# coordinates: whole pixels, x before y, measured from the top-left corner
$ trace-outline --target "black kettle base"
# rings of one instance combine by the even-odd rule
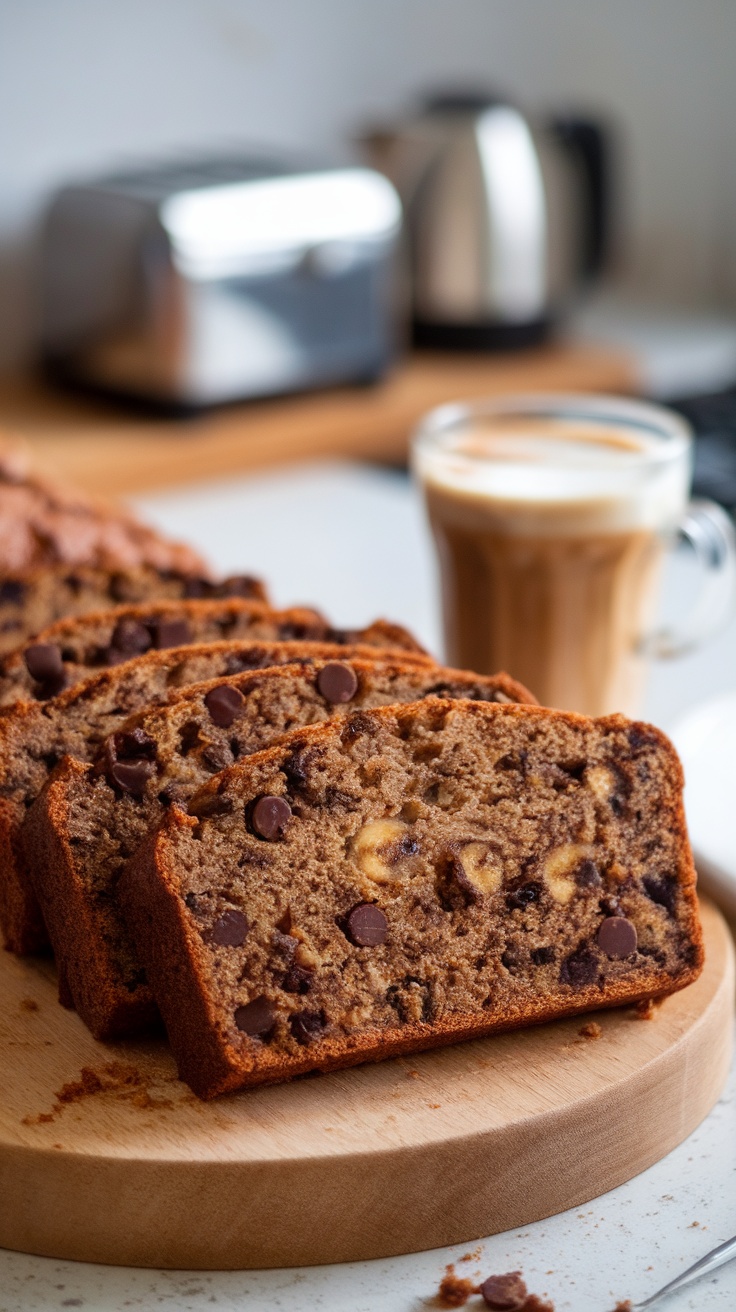
[[[541,344],[548,339],[553,325],[551,319],[544,318],[522,323],[489,322],[480,324],[466,324],[431,322],[415,319],[412,326],[413,343],[416,347],[450,351],[511,351]]]

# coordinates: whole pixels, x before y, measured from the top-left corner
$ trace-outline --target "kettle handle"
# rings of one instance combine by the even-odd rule
[[[572,116],[554,118],[550,126],[557,139],[581,166],[586,188],[586,220],[580,264],[580,272],[583,279],[591,279],[601,272],[607,260],[610,244],[610,143],[604,129],[594,121]]]

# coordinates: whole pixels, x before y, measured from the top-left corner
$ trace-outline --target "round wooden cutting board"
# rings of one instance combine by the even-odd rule
[[[648,1021],[628,1007],[406,1058],[200,1103],[178,1079],[164,1041],[98,1044],[75,1015],[58,1007],[52,967],[0,955],[0,1247],[66,1258],[137,1266],[214,1269],[299,1265],[377,1257],[466,1241],[521,1225],[589,1200],[650,1166],[686,1137],[708,1112],[722,1089],[729,1065],[733,1006],[733,955],[728,930],[716,909],[703,904],[707,967],[695,985],[657,1005]]]

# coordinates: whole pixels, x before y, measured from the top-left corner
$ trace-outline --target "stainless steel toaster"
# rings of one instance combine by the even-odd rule
[[[250,158],[219,158],[141,170],[63,187],[52,200],[45,223],[41,265],[41,344],[44,363],[55,377],[114,393],[177,406],[190,407],[378,377],[393,354],[393,262],[402,220],[398,193],[384,176],[368,168],[289,169],[282,164]]]

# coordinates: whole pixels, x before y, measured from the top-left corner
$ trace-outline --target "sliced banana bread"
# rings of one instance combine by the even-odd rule
[[[152,601],[143,606],[118,607],[101,612],[61,620],[36,636],[30,644],[11,653],[0,664],[0,706],[12,705],[27,699],[46,700],[86,678],[97,669],[122,663],[146,651],[193,643],[206,643],[244,638],[277,641],[309,640],[339,644],[351,642],[422,653],[419,645],[407,630],[381,619],[362,630],[336,630],[318,611],[300,606],[276,611],[261,601],[235,598],[227,600]]]
[[[266,589],[261,581],[247,574],[214,582],[201,571],[195,574],[172,570],[160,570],[150,565],[115,569],[83,565],[72,568],[65,565],[10,573],[0,573],[0,654],[11,651],[29,637],[39,633],[61,618],[102,611],[117,605],[197,597],[208,598],[241,597],[267,601]]]
[[[23,701],[0,714],[0,923],[8,949],[18,953],[40,951],[49,944],[39,907],[24,868],[18,830],[27,810],[61,757],[68,753],[86,762],[95,755],[99,742],[113,732],[126,717],[149,703],[164,701],[176,688],[248,669],[324,655],[329,658],[349,650],[342,644],[280,643],[242,640],[238,642],[183,646],[151,651],[123,664],[107,668],[46,702]],[[428,657],[407,652],[407,661],[432,665]],[[272,632],[279,630],[273,616],[291,613],[266,611]],[[363,652],[369,655],[377,648],[368,646]]]
[[[493,702],[534,702],[529,693],[504,675],[486,677],[384,657],[376,650],[374,660],[323,660],[242,674],[190,687],[162,706],[147,708],[125,721],[105,743],[93,766],[68,757],[56,768],[28,814],[23,829],[24,850],[56,958],[63,965],[78,1012],[98,1038],[134,1033],[152,1018],[153,1001],[115,899],[115,887],[125,861],[172,802],[181,806],[208,778],[238,758],[266,747],[289,730],[358,710],[440,694],[448,698],[473,698]]]
[[[695,895],[695,875],[683,817],[681,768],[673,747],[657,729],[616,716],[596,720],[543,708],[427,699],[408,706],[366,711],[302,730],[222,772],[190,800],[188,813],[173,806],[124,869],[118,894],[168,1031],[181,1075],[200,1097],[397,1054],[674,991],[693,981],[702,966],[702,942]]]

